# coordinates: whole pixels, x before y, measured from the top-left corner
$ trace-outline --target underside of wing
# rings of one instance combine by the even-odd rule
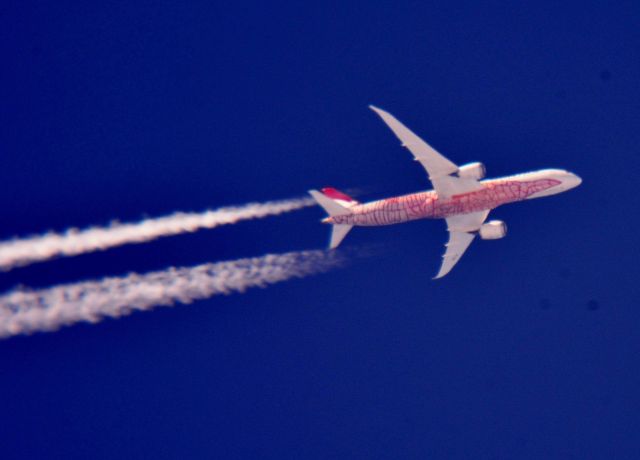
[[[407,147],[413,154],[418,161],[420,161],[426,170],[431,180],[440,177],[452,174],[458,172],[458,166],[439,153],[388,112],[371,105],[371,109],[376,112],[400,140],[403,146]]]
[[[486,219],[490,210],[455,216],[446,219],[449,233],[449,239],[440,269],[438,273],[433,279],[441,278],[450,272],[468,248],[475,237],[475,233],[482,225]]]
[[[441,278],[450,272],[451,270],[460,259],[475,237],[475,234],[464,232],[450,232],[449,240],[446,246],[446,251],[444,255],[441,267],[438,273],[434,278],[435,279]]]
[[[481,185],[474,179],[456,177],[451,175],[458,172],[458,166],[439,153],[388,112],[373,106],[369,107],[376,112],[400,140],[403,146],[407,147],[412,153],[417,161],[419,161],[425,169],[431,182],[439,197],[446,198],[455,195],[469,192],[480,189]]]

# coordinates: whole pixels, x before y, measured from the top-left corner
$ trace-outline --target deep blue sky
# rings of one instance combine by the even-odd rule
[[[0,238],[188,210],[300,195],[312,187],[362,188],[364,200],[429,188],[423,171],[366,105],[374,103],[394,114],[455,162],[484,161],[490,177],[546,167],[566,167],[584,178],[583,186],[566,194],[497,209],[491,217],[506,220],[510,233],[504,240],[476,242],[450,276],[432,283],[446,237],[443,223],[426,221],[378,229],[354,229],[345,246],[382,245],[381,254],[330,274],[185,306],[0,342],[0,458],[320,458],[638,458],[640,454],[640,282],[638,275],[640,127],[640,2],[343,2],[316,5],[269,2],[35,2],[9,0],[0,5]],[[328,229],[317,223],[323,213],[316,207],[298,213],[30,267],[0,275],[0,290],[20,284],[36,287],[112,275],[324,246]]]

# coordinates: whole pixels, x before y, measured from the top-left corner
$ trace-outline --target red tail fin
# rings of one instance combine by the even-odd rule
[[[350,207],[360,203],[353,198],[334,188],[327,187],[321,189],[322,193],[329,198],[330,198],[339,202],[345,206]]]

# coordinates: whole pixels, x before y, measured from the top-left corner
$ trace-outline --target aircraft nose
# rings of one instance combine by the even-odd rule
[[[566,178],[564,178],[562,182],[566,184],[568,188],[572,188],[576,187],[582,183],[582,179],[578,176],[575,174],[571,173],[567,173]]]

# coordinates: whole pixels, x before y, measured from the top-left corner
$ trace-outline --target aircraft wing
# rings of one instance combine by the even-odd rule
[[[439,197],[446,198],[456,195],[477,190],[481,188],[479,182],[474,179],[456,177],[451,175],[458,172],[458,166],[439,153],[394,117],[394,116],[383,110],[371,105],[370,108],[377,113],[400,140],[403,146],[407,147],[412,153],[417,161],[419,161],[425,169],[431,182]]]
[[[486,219],[490,211],[486,210],[473,213],[453,216],[446,219],[449,235],[449,240],[447,244],[441,267],[438,273],[433,279],[441,278],[451,271],[451,270],[460,259],[475,237],[475,233],[482,225]]]

